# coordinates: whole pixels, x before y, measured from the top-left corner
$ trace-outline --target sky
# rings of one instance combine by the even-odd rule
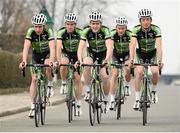
[[[123,11],[128,18],[129,20],[129,27],[130,31],[135,25],[139,24],[138,17],[138,11],[141,9],[146,8],[151,10],[153,14],[153,24],[157,25],[161,28],[162,36],[163,56],[163,60],[164,64],[163,73],[166,74],[180,74],[180,0],[131,0],[129,4],[125,3],[123,5]],[[118,8],[116,7],[111,7],[111,11]],[[109,27],[111,28],[112,24],[108,23]]]

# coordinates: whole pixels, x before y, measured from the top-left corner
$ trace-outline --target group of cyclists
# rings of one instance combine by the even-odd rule
[[[160,28],[152,23],[152,12],[148,9],[141,9],[138,14],[140,24],[136,26],[130,31],[128,28],[128,21],[126,17],[119,17],[115,20],[116,24],[114,29],[111,32],[108,27],[102,25],[103,18],[100,12],[96,11],[89,14],[89,25],[82,29],[77,27],[77,16],[73,13],[69,13],[64,16],[65,26],[61,28],[57,31],[57,43],[55,44],[54,34],[51,28],[46,27],[47,17],[41,13],[33,16],[32,21],[33,26],[28,29],[24,43],[23,56],[22,61],[19,66],[21,69],[25,67],[27,63],[29,49],[32,47],[32,54],[31,63],[38,64],[46,64],[55,68],[61,64],[73,63],[76,70],[74,73],[76,103],[76,111],[82,114],[81,101],[83,89],[85,90],[84,100],[88,101],[91,84],[91,67],[84,67],[82,73],[79,67],[83,64],[92,64],[96,61],[100,64],[106,64],[100,70],[100,79],[101,77],[103,91],[105,96],[103,100],[110,105],[106,108],[114,108],[116,82],[118,74],[118,69],[109,67],[108,64],[111,62],[126,63],[128,66],[124,68],[125,72],[125,93],[128,97],[131,93],[130,85],[131,77],[130,71],[134,63],[140,63],[140,61],[148,59],[151,63],[158,64],[158,66],[151,66],[152,80],[152,88],[151,92],[154,103],[158,103],[157,90],[157,85],[159,77],[159,69],[161,69],[163,65],[162,60],[162,50],[161,33]],[[138,65],[135,69],[135,101],[133,107],[137,111],[140,104],[140,97],[141,79],[143,75],[143,66]],[[37,75],[35,71],[31,68],[32,79],[30,87],[31,107],[29,117],[34,117],[34,100]],[[67,83],[66,80],[68,71],[67,67],[63,66],[59,68],[61,80],[60,93],[62,94],[66,92],[66,87]],[[51,73],[51,68],[46,68],[46,74],[48,81],[48,86],[53,87],[53,79]],[[51,95],[54,95],[54,90],[51,88]]]

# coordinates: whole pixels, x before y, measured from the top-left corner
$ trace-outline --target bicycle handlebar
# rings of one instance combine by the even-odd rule
[[[106,65],[104,64],[83,64],[80,66],[84,66],[95,67],[104,67]]]
[[[126,64],[111,64],[111,66],[114,66],[118,68],[121,67],[119,68],[127,66],[129,65]]]
[[[140,65],[145,67],[150,66],[158,66],[158,64],[145,63],[139,64],[141,63],[136,63],[133,65]],[[162,74],[162,70],[160,68],[159,70],[159,74],[161,75]]]
[[[25,68],[28,67],[37,67],[41,68],[46,67],[51,67],[51,66],[44,64],[27,64],[26,67],[25,66],[22,70],[22,74],[24,78],[25,76]],[[51,76],[54,77],[54,75],[52,69],[51,70]]]

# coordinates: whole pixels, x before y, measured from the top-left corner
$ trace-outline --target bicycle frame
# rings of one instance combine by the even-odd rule
[[[35,94],[36,93],[34,98],[35,110],[35,126],[37,127],[39,126],[39,122],[41,118],[41,124],[44,125],[45,119],[45,114],[47,99],[46,93],[46,89],[45,85],[46,79],[42,71],[42,68],[45,67],[49,67],[49,65],[39,64],[29,64],[25,66],[28,67],[34,67],[36,72],[37,72],[36,90]],[[25,69],[23,69],[23,76],[25,76]]]
[[[75,67],[74,69],[74,64],[72,64],[71,60],[69,64],[60,64],[60,68],[62,66],[64,66],[68,68],[67,83],[66,97],[66,101],[68,109],[68,118],[69,124],[72,120],[72,116],[73,108],[72,108],[74,105],[74,117],[75,115],[75,102],[74,104],[75,98],[75,94],[74,79],[74,71]]]

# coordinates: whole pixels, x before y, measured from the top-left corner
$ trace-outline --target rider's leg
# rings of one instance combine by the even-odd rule
[[[107,73],[107,69],[105,68],[101,68],[100,73],[101,74],[101,78],[103,85],[103,89],[105,96],[105,101],[108,101],[109,100],[109,96],[110,84],[109,75]]]
[[[82,88],[81,77],[80,76],[76,71],[74,74],[75,85],[75,89],[76,101],[76,115],[81,115],[82,114],[81,105],[82,90],[83,86]]]
[[[37,78],[37,74],[32,74],[31,76],[32,78],[30,88],[30,92],[29,90],[31,101],[31,105],[33,106],[35,105],[33,105],[36,91],[36,84]]]
[[[130,79],[131,81],[130,69],[127,67],[125,67],[125,84],[126,94],[128,97],[131,93],[130,88]],[[128,60],[124,63],[127,64],[128,64]]]
[[[78,100],[76,101],[81,100],[82,93],[82,89],[83,87],[82,86],[81,79],[80,75],[76,72],[74,74],[75,86],[76,92],[75,90],[76,96],[76,100]]]
[[[157,94],[156,90],[157,92],[156,88],[159,78],[159,67],[157,66],[151,66],[152,78],[152,91],[151,89],[152,93],[151,91],[152,97],[152,103],[157,103],[158,102],[158,98]]]
[[[48,87],[49,87],[47,91],[47,95],[51,97],[52,96],[53,96],[55,92],[54,93],[53,82],[52,71],[50,67],[47,67],[46,70],[46,76],[48,80]],[[49,59],[45,59],[45,60],[44,64],[49,65],[49,61],[51,61]]]
[[[116,80],[117,82],[118,70],[116,69],[112,69],[111,72],[110,88],[110,108],[109,106],[110,110],[113,110],[115,105],[115,93],[116,89],[115,91],[116,87],[116,82],[117,84]]]
[[[68,71],[66,66],[61,66],[60,69],[61,82],[60,93],[61,94],[65,93],[66,89],[66,78]],[[68,64],[69,63],[69,59],[67,57],[63,57],[61,61],[61,64]]]
[[[134,111],[135,110],[138,110],[140,106],[140,93],[141,85],[141,81],[143,74],[144,67],[142,66],[136,66],[135,71],[135,102],[133,106]]]
[[[32,78],[29,92],[31,100],[31,109],[28,116],[30,117],[34,117],[34,107],[35,109],[34,100],[36,92],[36,87],[37,75],[36,74],[32,74],[31,76]]]
[[[136,66],[135,71],[135,95],[136,99],[135,97],[136,101],[139,100],[140,100],[140,94],[141,84],[141,80],[143,75],[144,67],[142,66]]]
[[[118,70],[117,69],[113,69],[111,70],[111,74],[110,87],[110,97],[112,103],[115,99],[115,95],[116,83],[118,74]]]
[[[157,66],[151,66],[152,79],[152,83],[153,85],[152,91],[156,91],[156,86],[158,82],[159,78],[159,67]]]
[[[86,92],[85,95],[85,99],[88,99],[89,94],[88,96],[88,94],[90,90],[91,84],[91,67],[84,67],[84,70],[82,75],[84,79],[84,88]],[[88,57],[84,58],[84,59],[83,63],[86,64],[93,64],[93,59],[91,57]]]

